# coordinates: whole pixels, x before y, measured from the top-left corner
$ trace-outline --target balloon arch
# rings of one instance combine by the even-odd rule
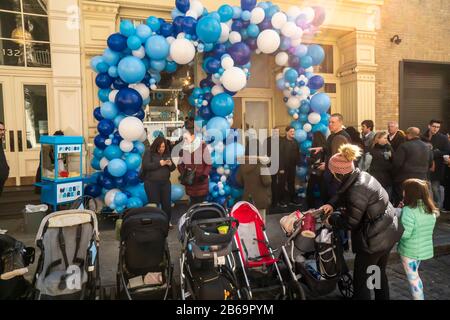
[[[317,131],[328,134],[328,126],[330,99],[326,94],[317,92],[324,84],[323,77],[313,74],[313,66],[321,64],[325,55],[320,45],[304,45],[301,40],[304,35],[313,36],[325,19],[325,11],[320,7],[310,7],[300,8],[293,6],[285,13],[269,1],[256,4],[256,0],[241,0],[241,7],[223,4],[217,11],[208,12],[198,0],[175,0],[176,7],[172,12],[173,23],[151,16],[136,28],[130,20],[121,21],[120,32],[109,35],[103,55],[91,58],[91,67],[97,73],[96,80],[101,105],[94,110],[94,115],[98,122],[98,135],[94,138],[95,147],[91,166],[96,170],[85,189],[86,194],[103,198],[107,206],[119,213],[128,208],[143,206],[147,201],[143,185],[139,178],[139,170],[146,137],[142,121],[145,115],[143,108],[150,102],[150,90],[155,90],[161,78],[160,72],[174,73],[179,65],[192,63],[197,52],[203,54],[203,69],[207,75],[193,91],[188,101],[196,110],[196,119],[205,130],[214,129],[225,134],[220,141],[209,142],[213,163],[213,169],[210,175],[210,187],[209,200],[230,206],[242,196],[242,190],[236,185],[235,174],[237,169],[236,158],[243,153],[244,147],[234,140],[225,139],[227,135],[232,134],[231,126],[234,104],[232,96],[245,87],[248,79],[252,52],[275,55],[275,63],[285,69],[276,76],[276,85],[283,93],[288,112],[293,118],[291,124],[296,130],[295,138],[299,143],[301,151],[306,154],[312,143],[312,134]],[[172,185],[172,201],[178,200],[185,194],[181,185]],[[308,170],[305,161],[296,172],[300,178],[305,179]]]

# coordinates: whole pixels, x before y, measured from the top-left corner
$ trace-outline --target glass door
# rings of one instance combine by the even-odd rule
[[[242,98],[242,128],[244,131],[245,146],[247,143],[249,138],[257,138],[260,142],[266,139],[270,134],[272,126],[272,118],[271,114],[272,106],[272,99],[256,98]]]

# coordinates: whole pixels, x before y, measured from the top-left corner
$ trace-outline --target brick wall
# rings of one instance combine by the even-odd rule
[[[381,29],[377,31],[376,50],[376,62],[378,66],[376,77],[376,129],[385,129],[388,121],[393,120],[398,120],[399,114],[399,62],[404,59],[443,62],[450,62],[450,0],[385,0],[381,13]],[[397,33],[402,40],[400,45],[393,44],[389,41]]]

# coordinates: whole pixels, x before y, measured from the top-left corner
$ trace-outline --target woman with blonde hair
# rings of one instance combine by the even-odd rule
[[[330,225],[338,228],[351,230],[352,240],[352,250],[355,254],[354,271],[354,299],[363,300],[370,300],[371,296],[368,284],[369,276],[373,275],[367,271],[376,269],[379,280],[380,287],[375,289],[375,300],[389,300],[389,287],[386,272],[386,267],[391,249],[400,238],[403,231],[395,214],[395,209],[389,201],[388,194],[377,180],[368,173],[354,167],[354,160],[360,155],[361,151],[356,145],[344,144],[339,148],[339,152],[330,159],[328,167],[335,179],[341,182],[338,192],[327,204],[321,207],[329,216],[327,220]],[[344,209],[342,214],[332,213],[339,208]]]
[[[388,193],[388,194],[391,199],[393,182],[392,175],[392,162],[393,150],[388,140],[388,132],[378,132],[374,137],[374,139],[370,151],[372,158],[371,164],[368,172],[379,182]]]

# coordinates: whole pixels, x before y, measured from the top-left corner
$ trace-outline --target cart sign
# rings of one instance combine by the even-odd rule
[[[73,201],[82,196],[82,181],[75,181],[77,182],[72,182],[68,183],[58,184],[57,189],[57,203],[62,203],[66,202]]]

